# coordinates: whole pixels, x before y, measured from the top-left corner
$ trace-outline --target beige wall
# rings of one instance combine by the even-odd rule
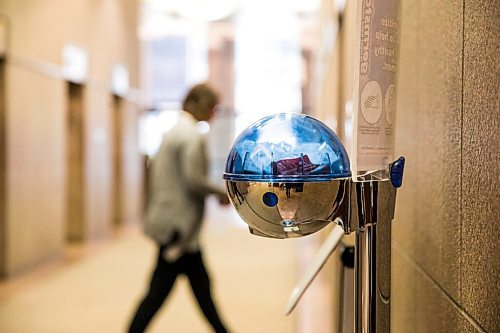
[[[392,327],[394,332],[500,332],[500,269],[499,250],[500,219],[498,133],[500,112],[499,107],[499,57],[500,3],[496,0],[468,1],[404,0],[402,4],[401,54],[400,52],[396,153],[407,158],[403,186],[398,193],[396,215],[393,225],[392,284]],[[339,75],[331,69],[323,84],[324,91],[318,95],[317,114],[324,118],[344,111],[332,107],[336,102],[336,92],[328,93],[336,84]],[[347,60],[354,57],[354,35],[346,32],[350,37],[346,38]],[[332,53],[330,62],[338,61],[336,53]],[[352,91],[352,83],[347,82],[346,89]],[[353,20],[349,22],[348,30],[352,31]]]
[[[0,14],[9,20],[9,41],[6,65],[6,125],[1,130],[6,133],[6,189],[0,194],[6,204],[5,223],[0,230],[5,240],[4,264],[1,270],[4,275],[12,275],[55,256],[61,255],[65,243],[66,223],[66,158],[67,84],[61,75],[62,49],[66,43],[75,44],[86,50],[89,56],[89,78],[83,83],[84,127],[84,226],[81,239],[93,239],[108,235],[111,229],[113,188],[112,165],[113,134],[112,93],[110,87],[111,69],[114,63],[124,64],[129,72],[131,87],[138,89],[137,0],[88,1],[84,0],[57,1],[1,0]],[[123,219],[129,221],[136,219],[140,214],[142,187],[142,165],[137,146],[137,119],[140,109],[139,101],[128,94],[124,100],[123,115],[125,134],[122,146],[125,201]]]
[[[500,26],[498,1],[426,1],[404,1],[397,131],[397,150],[408,158],[408,166],[403,188],[400,192],[394,224],[394,261],[393,265],[394,299],[393,321],[396,328],[404,328],[409,332],[424,332],[428,330],[458,332],[498,332],[500,328],[500,296],[499,225],[499,158],[498,154],[499,100],[499,64],[498,55]]]

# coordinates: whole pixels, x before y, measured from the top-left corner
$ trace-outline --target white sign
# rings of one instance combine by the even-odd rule
[[[124,97],[128,93],[129,89],[129,74],[127,69],[124,65],[120,64],[116,64],[112,66],[111,79],[111,88],[114,94]]]
[[[358,4],[358,46],[356,50],[356,70],[354,90],[354,105],[353,142],[351,158],[351,168],[354,180],[358,181],[385,178],[384,174],[394,157],[395,120],[396,112],[396,74],[398,66],[398,56],[400,24],[399,20],[400,0],[360,0]]]
[[[63,66],[63,77],[67,80],[76,83],[83,83],[87,79],[88,73],[88,55],[87,51],[73,44],[66,44],[63,48],[62,52]]]

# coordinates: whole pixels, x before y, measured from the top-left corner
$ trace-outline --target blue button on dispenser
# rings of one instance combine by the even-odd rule
[[[276,194],[271,192],[266,192],[265,194],[264,192],[263,198],[262,198],[265,205],[269,207],[273,207],[277,205],[278,201],[278,198]]]

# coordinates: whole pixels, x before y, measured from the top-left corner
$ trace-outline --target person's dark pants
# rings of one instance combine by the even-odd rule
[[[210,283],[208,275],[200,251],[193,253],[185,253],[176,262],[168,262],[163,259],[162,253],[166,246],[161,246],[159,252],[157,265],[152,277],[148,293],[142,301],[133,319],[129,329],[129,333],[142,333],[146,328],[169,294],[179,274],[185,274],[188,278],[193,292],[204,315],[213,328],[216,333],[223,333],[227,332],[219,317],[211,296]]]

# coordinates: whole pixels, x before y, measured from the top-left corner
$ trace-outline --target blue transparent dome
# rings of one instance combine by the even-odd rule
[[[347,178],[351,176],[350,167],[348,156],[342,144],[333,131],[321,122],[309,116],[297,113],[282,113],[263,118],[243,131],[236,140],[229,154],[223,178],[230,181],[300,182],[310,182],[325,181],[342,178]]]

